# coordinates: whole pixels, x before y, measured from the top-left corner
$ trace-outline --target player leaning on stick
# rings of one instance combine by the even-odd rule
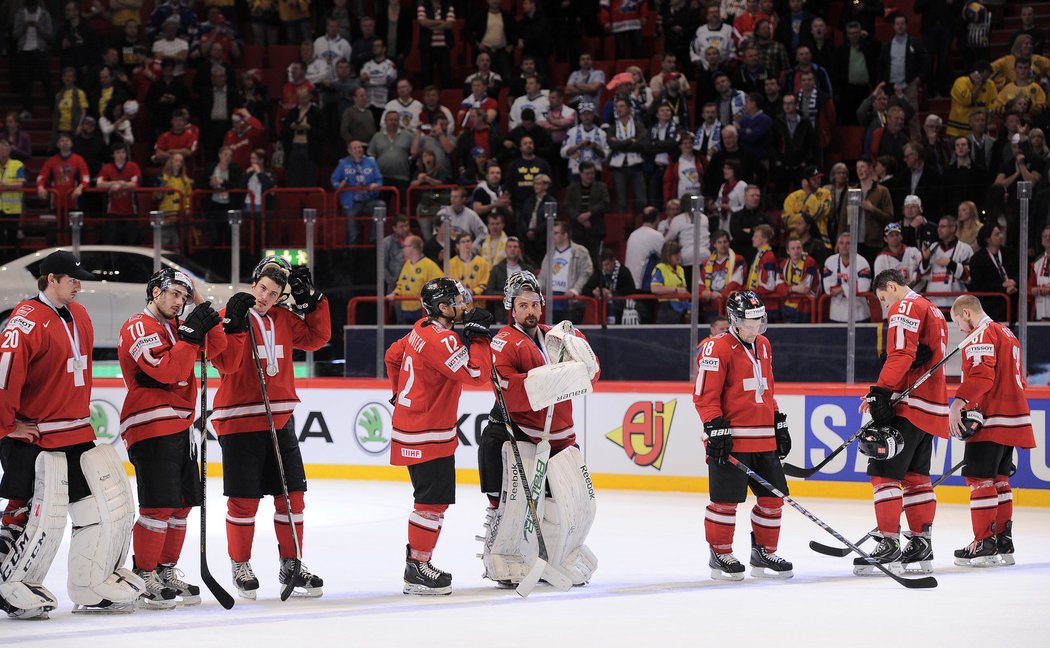
[[[224,494],[228,497],[227,536],[235,585],[240,596],[255,600],[259,582],[250,565],[256,513],[262,496],[274,496],[275,511],[274,522],[280,557],[279,583],[286,585],[294,573],[296,554],[293,527],[302,546],[304,498],[307,485],[302,458],[291,418],[299,399],[295,391],[293,349],[318,350],[328,343],[332,332],[328,301],[314,289],[308,267],[291,268],[283,258],[270,256],[263,259],[253,273],[250,291],[233,294],[223,312],[223,328],[227,336],[227,348],[210,357],[221,375],[211,418],[223,452]],[[253,326],[256,349],[266,375],[266,386],[287,484],[280,483],[273,438],[269,428],[248,328]],[[301,566],[295,584],[295,596],[317,597],[322,594],[323,580]],[[282,496],[286,486],[289,495],[291,512]],[[290,291],[291,307],[283,307]]]
[[[452,575],[433,566],[430,561],[441,530],[445,510],[455,502],[455,451],[458,446],[457,429],[458,407],[463,385],[486,385],[490,382],[491,356],[488,346],[492,316],[486,309],[472,308],[471,294],[459,282],[443,277],[428,281],[422,288],[420,296],[425,316],[415,323],[410,333],[390,346],[384,357],[393,390],[393,430],[390,460],[392,465],[407,466],[414,491],[414,506],[409,518],[403,593],[418,595],[446,595],[451,593]],[[455,322],[463,322],[462,338],[453,330]]]
[[[956,565],[977,567],[1014,564],[1012,534],[1012,494],[1009,477],[1013,472],[1013,447],[1034,448],[1035,442],[1029,405],[1024,393],[1026,382],[1020,362],[1020,344],[1008,327],[990,320],[976,296],[964,295],[957,298],[951,310],[951,317],[962,333],[968,335],[983,323],[988,322],[988,327],[979,337],[963,348],[962,381],[949,412],[949,431],[965,441],[963,474],[970,489],[970,507],[975,540],[966,547],[955,551]]]
[[[95,279],[68,251],[56,251],[41,261],[37,296],[18,303],[0,336],[0,466],[3,470],[0,497],[8,499],[0,530],[0,608],[14,618],[43,618],[58,605],[54,596],[42,583],[60,546],[68,513],[73,527],[69,550],[68,591],[76,612],[134,612],[134,602],[145,590],[145,582],[124,567],[135,515],[129,480],[112,444],[94,445],[95,434],[90,424],[91,368],[93,329],[87,310],[75,301],[83,280]]]
[[[937,307],[913,291],[899,271],[891,269],[878,273],[872,288],[888,313],[886,340],[886,358],[875,385],[871,387],[859,409],[870,412],[874,425],[860,437],[859,451],[869,456],[867,471],[873,485],[875,514],[881,540],[871,556],[893,570],[902,570],[917,562],[921,573],[931,573],[933,558],[931,532],[936,510],[936,500],[929,477],[934,437],[948,438],[947,388],[943,368],[937,371],[894,407],[890,402],[894,395],[905,390],[944,357],[948,338],[946,321]],[[859,575],[880,574],[866,560],[856,558],[854,572]],[[902,552],[900,545],[900,517],[903,509],[909,524],[903,535],[909,540]]]
[[[118,359],[128,392],[121,409],[121,430],[137,479],[139,516],[133,530],[134,572],[146,582],[147,592],[139,601],[140,608],[170,609],[176,606],[176,596],[183,605],[200,604],[200,587],[183,582],[175,566],[183,548],[189,511],[201,502],[199,468],[191,451],[191,431],[198,394],[194,367],[206,339],[210,353],[217,353],[226,345],[218,313],[196,293],[190,277],[167,267],[152,276],[146,286],[146,307],[123,323],[118,337]],[[184,321],[178,321],[188,301],[198,304]]]
[[[789,578],[793,576],[792,564],[776,554],[784,501],[727,462],[730,454],[762,476],[783,493],[789,492],[780,460],[790,452],[791,442],[785,415],[780,413],[774,394],[771,344],[763,335],[767,320],[763,301],[751,290],[731,294],[726,304],[731,326],[727,332],[708,340],[702,345],[697,359],[698,371],[693,400],[704,427],[711,500],[705,512],[705,533],[711,552],[709,563],[714,579],[742,580],[745,569],[732,552],[737,505],[745,501],[749,485],[758,500],[751,513],[751,554],[752,576],[760,578]]]
[[[548,431],[551,457],[545,469],[551,496],[538,495],[537,510],[551,565],[564,572],[577,586],[588,581],[598,565],[595,556],[584,543],[595,515],[594,489],[576,441],[571,395],[589,388],[599,377],[599,363],[582,333],[566,321],[552,327],[538,323],[545,303],[538,281],[530,271],[512,273],[505,285],[503,306],[512,313],[513,324],[503,327],[490,343],[494,361],[526,471],[536,462],[536,445]],[[489,497],[483,553],[486,577],[508,587],[519,582],[528,572],[538,552],[534,534],[524,533],[529,512],[499,405],[494,406],[478,447],[481,490]],[[558,365],[573,362],[581,365],[570,380]],[[549,401],[557,398],[549,423],[547,406],[534,407],[533,401]]]

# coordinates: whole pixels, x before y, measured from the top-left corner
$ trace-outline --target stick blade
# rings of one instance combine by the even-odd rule
[[[291,596],[295,588],[295,584],[299,577],[301,569],[301,561],[297,558],[293,560],[293,569],[288,582],[281,591],[281,601],[287,601]]]
[[[538,583],[543,575],[547,567],[547,561],[539,557],[526,576],[520,581],[515,590],[517,594],[523,598],[527,597],[531,593]]]
[[[821,554],[836,557],[845,557],[851,553],[851,551],[848,547],[840,548],[828,546],[815,541],[811,541],[808,546],[814,551]]]
[[[931,576],[927,576],[919,578],[908,578],[898,577],[898,581],[907,588],[912,589],[923,589],[934,588],[938,586],[938,583],[935,577]]]
[[[807,469],[798,467],[788,463],[782,464],[784,473],[788,476],[799,478],[809,478],[817,472],[816,469]]]
[[[201,574],[202,580],[210,592],[223,608],[227,610],[231,609],[235,606],[235,601],[231,595],[222,587],[212,575],[206,564],[202,562]]]

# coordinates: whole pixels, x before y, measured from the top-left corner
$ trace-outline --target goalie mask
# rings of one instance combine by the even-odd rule
[[[187,301],[192,300],[194,293],[193,283],[189,276],[184,273],[171,268],[163,268],[148,279],[146,290],[146,303],[149,304],[154,300],[153,291],[154,287],[160,288],[162,292],[166,291],[173,285],[177,285],[183,287],[187,292]]]
[[[864,455],[877,460],[888,460],[900,453],[904,447],[904,439],[902,434],[895,428],[888,426],[867,428],[859,438],[858,450]]]
[[[291,270],[291,265],[286,259],[280,256],[272,255],[263,258],[255,268],[252,273],[251,283],[254,284],[258,282],[262,276],[264,270],[271,268],[276,268],[285,278],[283,291],[278,303],[283,303],[288,300],[290,296],[290,286],[288,280]]]
[[[726,309],[731,325],[739,330],[743,322],[750,320],[759,320],[759,327],[757,333],[762,334],[767,330],[768,318],[762,300],[753,290],[733,292],[727,301]]]
[[[470,310],[472,303],[472,297],[469,291],[457,281],[446,277],[441,277],[427,282],[423,287],[420,294],[420,300],[427,316],[432,318],[441,317],[440,304],[444,303],[455,309],[457,296],[463,296],[464,311]]]
[[[544,306],[544,297],[537,278],[532,272],[526,271],[519,271],[514,273],[507,279],[504,290],[503,305],[508,310],[512,310],[515,297],[520,296],[523,291],[535,293],[538,297],[541,306]]]

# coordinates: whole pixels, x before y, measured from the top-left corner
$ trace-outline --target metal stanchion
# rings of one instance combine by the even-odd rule
[[[547,325],[553,325],[553,282],[554,228],[558,207],[556,202],[548,202],[543,205],[544,216],[546,224],[546,248],[547,274],[543,279],[546,306],[544,320]]]
[[[384,286],[385,269],[384,265],[386,240],[383,234],[385,230],[385,223],[387,216],[387,208],[385,204],[379,203],[373,209],[374,228],[377,244],[376,251],[376,294],[378,298],[376,304],[376,378],[383,378],[385,373],[384,357],[385,353],[385,337],[384,333],[385,317],[385,301],[384,296],[388,293]]]
[[[164,225],[164,212],[160,211],[150,211],[150,221],[153,231],[153,273],[159,272],[161,268],[162,252],[162,229]]]
[[[846,382],[850,384],[855,384],[856,321],[855,308],[857,297],[857,282],[858,278],[857,261],[857,251],[859,232],[860,203],[862,202],[862,191],[858,189],[849,189],[847,197],[847,210],[849,222],[849,230],[851,238],[850,247],[848,310]]]
[[[694,354],[699,343],[699,296],[699,260],[700,252],[698,245],[701,239],[701,223],[700,196],[691,194],[688,198],[692,218],[694,247],[691,268],[691,284],[690,288],[691,298],[690,333],[689,373],[691,380],[695,380],[697,369]]]
[[[241,210],[227,210],[227,219],[231,232],[231,271],[230,275],[231,279],[231,283],[235,291],[238,289],[240,277],[240,244],[241,224],[243,219]]]
[[[317,210],[314,208],[304,208],[302,212],[305,228],[307,256],[307,266],[310,270],[312,277],[315,269],[314,251],[315,253],[315,232],[317,217]],[[315,373],[314,370],[314,352],[309,350],[306,354],[307,372],[307,377],[313,377]]]
[[[1017,195],[1020,204],[1019,217],[1019,239],[1017,243],[1019,254],[1019,262],[1018,285],[1019,292],[1018,309],[1018,338],[1020,346],[1020,363],[1021,371],[1027,374],[1028,303],[1029,288],[1028,283],[1028,237],[1030,213],[1029,209],[1032,192],[1033,183],[1029,181],[1019,181],[1017,185]]]
[[[69,212],[69,222],[71,230],[71,238],[72,252],[78,260],[80,257],[80,249],[83,223],[84,221],[84,212],[79,210]]]
[[[451,257],[455,255],[455,251],[452,249],[451,234],[451,214],[447,211],[443,210],[440,216],[443,227],[439,228],[442,234],[441,244],[444,250],[443,259],[443,272],[446,277],[450,274],[450,265]]]

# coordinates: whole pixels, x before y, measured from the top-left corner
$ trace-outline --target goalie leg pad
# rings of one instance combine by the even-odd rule
[[[134,602],[145,590],[145,582],[123,566],[127,556],[136,513],[129,480],[115,450],[108,444],[95,447],[81,456],[81,467],[92,495],[70,505],[69,512],[74,527],[69,552],[69,571],[68,586],[71,599],[78,606],[97,606],[105,600],[118,605]]]
[[[519,474],[510,441],[505,441],[502,448],[503,462],[503,481],[499,507],[488,518],[482,558],[485,568],[485,577],[495,581],[517,583],[527,574],[538,553],[538,547],[533,533],[526,537],[525,530],[526,519],[530,515],[527,501],[525,481]],[[517,442],[523,465],[527,468],[534,462],[536,448],[532,443]],[[541,520],[543,515],[542,498],[537,504]]]
[[[42,584],[62,542],[68,507],[67,466],[65,454],[58,452],[40,452],[35,461],[34,495],[29,505],[29,519],[23,531],[13,539],[8,552],[0,563],[0,607],[14,618],[46,617],[47,612],[57,607],[57,599]]]
[[[596,509],[595,491],[581,452],[577,447],[569,447],[555,455],[548,464],[548,481],[552,495],[545,507],[543,517],[543,528],[548,550],[550,563],[559,567],[572,578],[574,585],[584,584],[590,579],[597,567],[597,560],[593,553],[584,543],[594,520]]]

